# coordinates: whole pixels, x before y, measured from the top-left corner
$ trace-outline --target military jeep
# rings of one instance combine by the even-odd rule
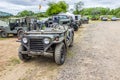
[[[82,24],[82,20],[81,15],[75,15],[75,23],[78,24],[79,28]]]
[[[60,14],[59,14],[55,16],[53,16],[53,21],[62,25],[66,25],[65,24],[72,27],[75,31],[78,31],[79,27],[78,23],[77,25],[74,19],[73,20],[73,16],[67,15],[66,13],[62,13]]]
[[[4,25],[0,24],[0,33],[1,37],[6,38],[4,37],[8,37],[9,34],[17,35],[18,37],[22,35],[24,32],[29,30],[30,26],[30,24],[32,24],[34,20],[37,20],[34,18],[27,17],[24,17],[20,18],[11,18],[8,20],[8,24],[7,22],[4,22]]]
[[[68,47],[72,46],[73,44],[74,36],[74,32],[73,28],[70,27],[66,25],[53,24],[50,26],[49,27],[47,26],[43,23],[42,26],[46,28],[42,30],[39,28],[36,29],[38,30],[33,30],[25,33],[23,37],[21,38],[20,43],[21,41],[21,46],[19,48],[18,55],[19,53],[19,58],[23,61],[25,62],[31,59],[32,57],[41,55],[45,56],[48,55],[52,55],[54,59],[57,64],[62,65],[65,61],[67,51]]]

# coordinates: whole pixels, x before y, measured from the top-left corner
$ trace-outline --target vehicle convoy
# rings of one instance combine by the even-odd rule
[[[66,56],[68,47],[72,46],[73,45],[74,37],[74,32],[73,28],[70,28],[72,27],[66,25],[54,24],[54,23],[50,26],[46,26],[44,22],[41,26],[46,28],[42,30],[41,29],[33,30],[29,31],[24,34],[20,40],[21,44],[19,48],[18,54],[20,59],[25,62],[29,60],[34,56],[44,55],[42,56],[48,55],[52,55],[54,59],[57,64],[62,65],[65,61]]]
[[[61,24],[61,25],[66,24],[69,26],[73,27],[76,32],[79,28],[79,23],[76,23],[75,19],[75,15],[66,13],[61,13],[57,15],[52,17],[54,22]]]
[[[6,24],[2,25],[0,23],[0,33],[1,37],[6,38],[4,37],[8,37],[9,34],[17,35],[18,37],[22,35],[24,32],[29,30],[31,25],[34,21],[35,20],[37,20],[35,18],[25,17],[21,18],[10,18],[8,24],[7,22],[3,22]]]

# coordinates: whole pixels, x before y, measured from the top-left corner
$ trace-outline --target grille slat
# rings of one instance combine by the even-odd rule
[[[43,39],[30,39],[30,49],[33,51],[43,51],[44,50],[44,46]]]

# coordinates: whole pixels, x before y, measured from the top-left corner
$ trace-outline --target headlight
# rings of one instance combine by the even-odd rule
[[[45,38],[44,41],[45,44],[49,44],[50,43],[50,39],[49,38]]]
[[[26,38],[24,38],[22,39],[23,43],[27,43],[28,41],[28,39]]]

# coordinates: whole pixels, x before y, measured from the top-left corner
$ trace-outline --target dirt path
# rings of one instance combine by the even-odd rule
[[[51,58],[42,57],[33,59],[29,62],[28,63],[24,63],[19,60],[17,55],[17,51],[19,44],[19,43],[14,42],[17,40],[14,38],[12,39],[0,40],[0,80],[120,80],[120,75],[119,77],[120,71],[120,46],[120,36],[119,38],[120,32],[120,25],[119,27],[120,22],[96,22],[98,23],[94,23],[87,25],[83,25],[83,26],[79,31],[75,33],[75,40],[74,47],[70,48],[69,51],[67,59],[64,65],[60,66],[57,66],[53,61]]]
[[[61,71],[59,73],[59,77],[58,75],[57,80],[120,80],[120,44],[120,25],[119,27],[120,22],[99,22],[101,23],[96,23],[89,25],[90,26],[86,29],[82,35],[83,36],[79,38],[78,37],[75,45],[72,49],[72,52],[74,56],[70,59],[68,59],[64,66],[63,66]]]

